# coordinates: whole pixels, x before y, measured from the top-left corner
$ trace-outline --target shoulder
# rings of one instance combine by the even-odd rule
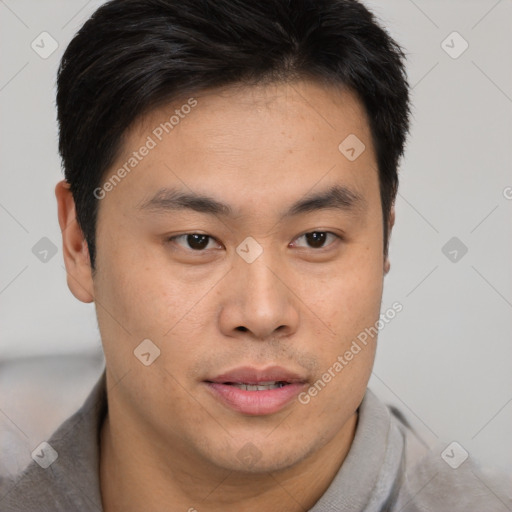
[[[494,470],[490,470],[482,467],[475,461],[468,459],[456,468],[451,466],[444,461],[439,451],[431,451],[414,466],[406,469],[403,478],[397,509],[403,512],[446,511],[456,512],[469,511],[504,512],[512,510],[512,479]]]
[[[102,510],[99,483],[99,431],[107,409],[105,386],[105,374],[103,373],[81,408],[65,421],[55,432],[50,439],[39,446],[40,451],[33,453],[33,460],[18,476],[0,479],[0,511],[5,512],[32,512],[57,511],[68,512],[72,510],[95,511]]]
[[[404,457],[396,501],[393,511],[410,512],[466,512],[470,511],[505,512],[512,510],[512,477],[493,469],[483,466],[476,460],[457,442],[436,444],[436,446],[430,447],[418,437],[411,427],[391,408],[392,419],[403,433],[405,444]]]

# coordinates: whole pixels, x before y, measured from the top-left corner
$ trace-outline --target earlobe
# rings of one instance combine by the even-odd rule
[[[56,185],[55,192],[58,208],[58,218],[60,227],[62,234],[62,245],[64,261],[66,268],[68,286],[73,295],[79,300],[85,303],[94,302],[92,271],[87,243],[76,219],[75,203],[71,192],[69,183],[63,180]]]

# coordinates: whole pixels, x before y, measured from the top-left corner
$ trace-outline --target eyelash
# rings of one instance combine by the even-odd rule
[[[171,243],[175,243],[179,239],[186,239],[186,237],[193,235],[198,235],[206,237],[210,240],[216,240],[215,238],[209,235],[202,233],[197,233],[191,232],[166,238],[166,242]],[[298,236],[294,241],[306,236],[306,235],[315,233],[320,234],[331,235],[336,238],[336,240],[342,241],[344,239],[341,236],[329,231],[323,231],[320,230],[316,231],[309,231]],[[320,252],[329,248],[334,242],[332,242],[324,247],[316,248],[306,247],[312,249],[316,252]],[[195,250],[191,248],[187,248],[186,250],[197,254],[206,252],[206,249],[199,250]]]

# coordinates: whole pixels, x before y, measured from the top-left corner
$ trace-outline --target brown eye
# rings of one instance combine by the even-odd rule
[[[191,233],[172,237],[167,240],[170,242],[175,242],[179,245],[185,249],[189,249],[201,252],[209,246],[210,241],[214,240],[211,236],[203,234],[197,233]]]
[[[325,247],[329,237],[341,238],[333,233],[322,231],[315,231],[313,232],[306,233],[297,238],[297,240],[304,239],[307,245],[305,246],[314,249],[321,249]],[[305,245],[295,244],[299,246],[303,247]]]
[[[189,247],[195,250],[201,250],[207,247],[208,245],[209,240],[209,236],[205,235],[195,234],[191,234],[186,236],[186,240],[189,245]]]

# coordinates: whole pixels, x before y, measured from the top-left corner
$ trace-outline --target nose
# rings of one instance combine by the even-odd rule
[[[293,291],[292,283],[287,282],[287,274],[277,261],[273,261],[267,256],[268,252],[264,252],[261,256],[251,263],[247,263],[241,257],[236,260],[227,280],[223,283],[225,287],[222,294],[223,299],[220,317],[220,329],[226,336],[237,337],[250,335],[253,339],[264,341],[276,336],[285,337],[294,333],[297,329],[300,318],[298,306],[299,302]]]

